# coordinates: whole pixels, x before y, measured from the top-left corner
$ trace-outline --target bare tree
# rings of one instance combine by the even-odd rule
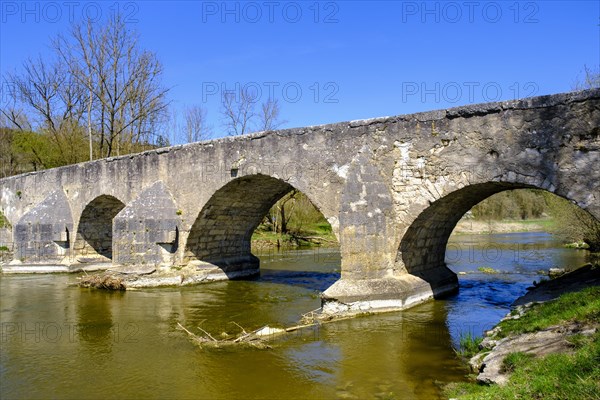
[[[184,143],[186,142],[186,139],[180,118],[179,112],[177,108],[171,107],[168,112],[169,118],[167,128],[172,134],[174,140]]]
[[[261,108],[259,116],[259,124],[258,129],[264,131],[275,130],[288,121],[280,120],[280,109],[278,100],[269,98],[267,101],[261,104]]]
[[[256,94],[248,89],[244,88],[237,94],[234,92],[225,92],[222,96],[222,113],[224,117],[224,126],[228,135],[242,135],[248,133],[251,128],[251,121],[256,117],[255,106],[257,101]]]
[[[572,87],[573,90],[583,90],[587,89],[600,88],[600,67],[597,67],[596,70],[585,65],[584,66],[583,73],[583,77],[581,78],[578,76]]]
[[[239,93],[231,92],[224,92],[222,98],[222,113],[224,117],[224,126],[228,135],[242,135],[247,133],[253,129],[261,131],[275,130],[287,121],[280,120],[280,107],[277,99],[270,98],[265,102],[260,105],[260,109],[257,113],[256,108],[258,101],[257,95],[249,89],[243,88]]]
[[[6,79],[13,91],[12,96],[27,114],[32,115],[31,119],[36,127],[51,137],[58,151],[62,163],[72,163],[78,161],[78,149],[74,148],[72,141],[80,132],[80,123],[85,113],[82,89],[72,75],[68,73],[66,64],[60,59],[45,61],[40,57],[36,59],[27,59],[22,66],[22,74],[8,73]],[[18,105],[10,110],[2,112],[8,119],[21,130],[25,130],[21,121],[30,120],[15,110],[19,110]]]
[[[53,44],[55,48],[70,68],[69,73],[77,79],[80,85],[85,88],[86,97],[88,137],[91,137],[92,129],[96,131],[101,156],[109,156],[133,149],[126,147],[138,143],[150,143],[159,137],[154,137],[157,125],[165,120],[167,106],[166,95],[168,90],[161,85],[160,80],[163,71],[162,66],[154,53],[139,49],[137,35],[126,26],[121,15],[116,13],[111,15],[105,25],[97,25],[88,20],[85,25],[79,24],[72,27],[70,38],[58,37]]]
[[[87,129],[89,149],[89,159],[93,161],[93,117],[92,113],[95,98],[94,93],[94,86],[98,80],[96,79],[97,75],[94,66],[103,62],[97,59],[103,55],[96,52],[95,42],[97,42],[92,24],[88,22],[85,27],[80,24],[74,24],[71,28],[71,39],[66,39],[63,35],[58,35],[53,41],[54,48],[61,57],[70,67],[70,72],[87,91]]]
[[[161,85],[162,66],[154,53],[139,48],[137,37],[126,25],[118,13],[110,16],[105,23],[92,23],[74,24],[69,33],[53,38],[50,55],[26,60],[18,71],[3,74],[3,92],[0,113],[0,125],[7,128],[4,138],[8,140],[10,132],[11,145],[2,146],[2,152],[12,152],[1,159],[17,165],[8,172],[17,172],[31,167],[35,170],[80,162],[94,157],[94,151],[101,157],[142,150],[158,145],[166,145],[170,143],[164,132],[168,90]]]
[[[2,88],[3,91],[0,95],[2,98],[2,102],[0,105],[0,127],[14,128],[20,131],[31,131],[32,127],[30,122],[26,113],[18,102],[17,99],[18,94],[15,86],[8,81],[8,77],[4,77]]]
[[[207,124],[206,115],[207,113],[205,109],[200,106],[195,105],[184,108],[184,127],[185,139],[187,143],[195,142],[207,139],[210,135],[210,129]]]

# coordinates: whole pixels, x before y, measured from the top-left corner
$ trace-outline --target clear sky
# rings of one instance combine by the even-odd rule
[[[50,37],[67,30],[70,22],[85,17],[98,18],[118,8],[122,11],[131,27],[139,33],[142,46],[155,52],[165,66],[164,84],[172,89],[169,96],[175,108],[198,104],[206,108],[215,136],[221,136],[220,91],[246,87],[261,88],[263,101],[272,93],[280,101],[285,128],[409,113],[469,104],[569,91],[585,65],[597,69],[600,62],[600,6],[598,1],[452,1],[448,2],[276,1],[233,2],[211,1],[66,1],[44,2],[1,1],[0,68],[2,73],[15,70],[25,58],[47,52]]]

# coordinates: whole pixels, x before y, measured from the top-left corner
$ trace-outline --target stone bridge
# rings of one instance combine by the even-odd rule
[[[322,295],[326,306],[352,310],[374,308],[401,308],[457,289],[457,277],[445,265],[446,242],[458,220],[475,204],[500,191],[524,188],[541,188],[569,200],[600,219],[600,89],[512,101],[482,104],[437,111],[259,133],[171,147],[0,179],[2,211],[12,226],[15,254],[14,268],[34,263],[71,264],[87,259],[105,259],[122,268],[145,266],[193,266],[212,280],[249,277],[257,274],[260,262],[251,252],[250,240],[253,232],[272,205],[293,188],[303,192],[329,221],[339,242],[341,255],[341,278]]]

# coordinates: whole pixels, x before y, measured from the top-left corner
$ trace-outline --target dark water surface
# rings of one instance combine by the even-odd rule
[[[262,255],[261,278],[254,281],[231,281],[184,288],[139,290],[117,293],[82,289],[67,285],[77,281],[73,275],[0,276],[0,399],[62,398],[277,399],[312,398],[335,399],[430,399],[440,397],[439,385],[463,379],[467,372],[452,350],[460,334],[469,331],[478,334],[494,325],[508,311],[510,303],[537,279],[537,271],[555,266],[574,267],[585,263],[585,252],[562,248],[550,235],[543,233],[515,233],[499,235],[454,235],[448,245],[447,260],[452,270],[470,272],[460,276],[460,293],[447,299],[429,302],[406,311],[345,320],[292,334],[274,343],[273,349],[199,349],[176,326],[178,322],[193,331],[199,326],[214,335],[239,332],[233,321],[250,330],[266,325],[285,326],[297,323],[301,314],[320,307],[319,293],[339,278],[339,254],[333,250],[296,251]],[[476,272],[481,265],[506,272],[492,275]]]

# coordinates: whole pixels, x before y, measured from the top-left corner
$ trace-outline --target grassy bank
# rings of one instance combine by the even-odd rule
[[[292,190],[273,205],[254,232],[252,238],[252,251],[257,250],[277,248],[292,249],[303,247],[326,246],[338,246],[337,239],[333,233],[331,226],[323,215],[304,194],[296,190]]]
[[[596,286],[577,292],[565,294],[553,301],[534,306],[518,319],[508,319],[499,324],[500,329],[497,338],[506,337],[540,331],[555,325],[577,324],[588,327],[596,327],[596,332],[590,336],[576,334],[568,338],[570,351],[565,353],[555,353],[540,357],[534,357],[529,354],[516,352],[510,354],[504,359],[502,368],[511,374],[505,386],[491,385],[487,386],[474,383],[458,383],[449,385],[446,389],[446,395],[452,398],[473,399],[600,399],[600,333],[597,329],[600,325],[600,287]],[[466,348],[472,347],[472,343],[467,343]]]
[[[577,292],[567,293],[552,301],[535,305],[519,319],[513,319],[502,321],[499,325],[501,329],[497,336],[501,337],[505,337],[511,334],[517,334],[533,332],[555,325],[571,322],[577,322],[585,325],[590,324],[600,324],[600,286],[595,286]]]
[[[338,245],[337,239],[333,233],[330,225],[325,221],[321,221],[313,223],[306,224],[301,227],[298,227],[283,234],[274,232],[266,227],[260,226],[254,232],[252,238],[252,247],[253,249],[274,248],[272,247],[283,248],[314,247],[316,246],[331,247]]]

